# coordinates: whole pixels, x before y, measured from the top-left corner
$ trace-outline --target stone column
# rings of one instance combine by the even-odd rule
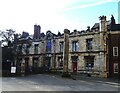
[[[53,51],[52,64],[52,68],[55,69],[56,69],[56,57],[55,52],[56,54],[56,42],[54,38],[53,40],[53,45],[52,43],[53,47]]]
[[[107,70],[106,62],[107,63],[106,57],[107,59],[106,55],[107,55],[106,49],[107,51],[106,43],[107,45],[106,41],[107,43],[106,39],[107,41],[106,37],[107,39],[107,23],[106,16],[101,16],[99,17],[100,23],[100,44],[99,48],[100,46],[100,50],[99,54],[102,60],[101,59],[102,67],[101,69],[103,73],[101,74],[105,75],[104,71],[105,73]],[[103,51],[105,52],[100,52]]]
[[[63,58],[63,64],[64,62],[63,71],[63,76],[62,74],[63,77],[66,76],[64,77],[69,76],[68,72],[68,68],[69,54],[69,37],[70,31],[68,29],[64,29],[64,45]]]

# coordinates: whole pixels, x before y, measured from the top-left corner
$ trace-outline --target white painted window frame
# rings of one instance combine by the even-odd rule
[[[113,47],[113,56],[118,56],[118,51],[118,47]],[[117,53],[117,54],[115,53],[116,51]],[[116,50],[115,51],[115,49],[116,49]]]
[[[119,64],[118,63],[114,63],[114,74],[118,74],[118,70],[116,73],[115,67],[116,69],[116,65],[119,71],[119,65],[118,67]]]

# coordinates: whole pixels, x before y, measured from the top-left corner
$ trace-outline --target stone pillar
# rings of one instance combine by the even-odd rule
[[[103,74],[105,76],[107,69],[106,63],[107,63],[106,57],[107,53],[106,51],[107,49],[106,45],[107,43],[106,39],[107,41],[106,37],[107,39],[107,23],[106,16],[101,16],[99,17],[100,23],[100,43],[99,47],[100,51],[104,51],[105,52],[100,52],[99,54],[102,60],[101,61],[102,65],[101,63],[102,67],[101,65],[102,69],[101,67],[102,73],[101,74],[103,78]],[[104,72],[105,72],[105,73],[104,74]]]
[[[56,50],[56,42],[54,38],[53,41],[53,51],[52,64],[52,68],[55,69],[56,69],[56,54],[55,56]]]
[[[64,62],[63,71],[63,76],[65,76],[65,77],[69,75],[68,72],[68,68],[69,54],[69,35],[70,31],[68,29],[64,29],[64,45],[63,58],[63,64]]]

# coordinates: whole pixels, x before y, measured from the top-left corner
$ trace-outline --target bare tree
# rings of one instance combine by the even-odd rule
[[[6,31],[0,31],[0,37],[2,40],[2,44],[5,43],[9,46],[9,45],[14,39],[14,37],[15,31],[11,29],[7,29]]]

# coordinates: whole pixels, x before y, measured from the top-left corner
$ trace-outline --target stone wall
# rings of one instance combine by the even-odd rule
[[[94,56],[94,67],[93,72],[99,72],[102,77],[102,72],[104,77],[105,76],[106,68],[107,68],[106,63],[106,54],[107,50],[105,44],[106,46],[106,36],[107,38],[106,29],[106,20],[105,16],[102,16],[100,19],[100,31],[92,32],[86,32],[82,34],[79,34],[78,31],[74,31],[73,34],[69,34],[69,48],[67,52],[69,57],[68,58],[68,71],[72,72],[72,61],[71,57],[73,56],[77,56],[78,57],[77,64],[78,72],[84,70],[86,70],[86,65],[84,57],[87,56]],[[54,36],[54,39],[53,37],[51,38],[52,42],[52,50],[50,56],[51,54],[51,68],[59,68],[59,66],[58,57],[63,56],[64,59],[64,57],[63,53],[60,52],[60,44],[61,40],[65,44],[64,40],[64,36]],[[34,45],[37,44],[38,44],[38,53],[37,57],[39,58],[39,67],[46,63],[45,61],[45,57],[49,54],[46,53],[46,36],[45,38],[40,40],[36,42],[33,41],[31,46],[30,49],[30,57],[29,55],[30,61],[29,65],[30,63],[32,66],[32,59],[35,55],[34,54]],[[86,44],[86,39],[89,39],[92,38],[92,48],[89,52],[87,49]],[[74,52],[73,52],[72,48],[73,48],[72,42],[74,41],[78,41],[78,51]],[[52,33],[51,35],[53,36]]]

